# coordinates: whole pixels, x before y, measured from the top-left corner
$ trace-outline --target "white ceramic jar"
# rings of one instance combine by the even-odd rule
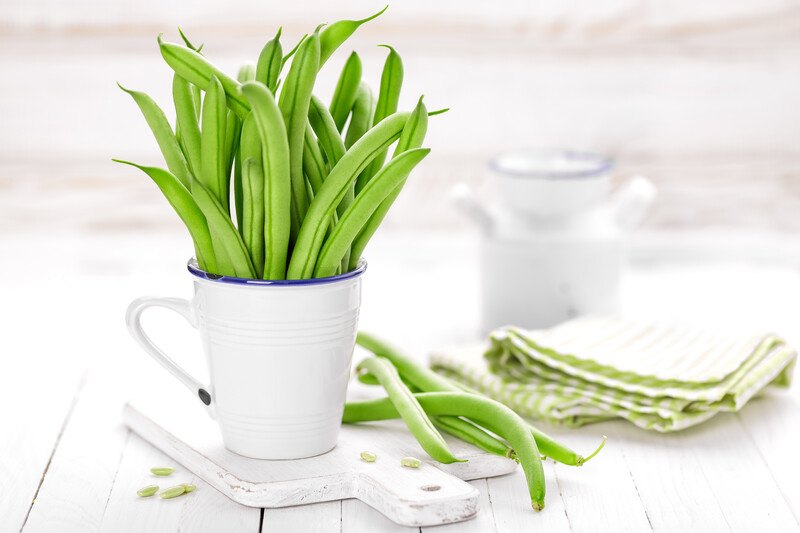
[[[637,224],[655,196],[655,188],[644,178],[638,177],[625,184],[614,196],[610,197],[612,161],[600,155],[560,150],[528,150],[503,154],[492,161],[490,169],[497,191],[498,202],[492,206],[482,205],[463,185],[456,193],[457,205],[480,225],[482,232],[479,250],[481,274],[482,314],[481,327],[484,333],[502,325],[514,325],[530,329],[548,327],[579,315],[613,313],[618,311],[627,233]]]
[[[195,297],[192,301],[176,298],[141,298],[131,303],[127,313],[127,324],[131,334],[145,350],[185,385],[205,404],[209,414],[218,421],[225,446],[237,454],[260,459],[294,459],[326,453],[335,446],[340,428],[356,335],[361,297],[361,277],[367,266],[363,260],[356,270],[335,277],[290,281],[264,281],[216,276],[200,270],[194,260],[187,266],[194,282]],[[205,386],[178,366],[150,340],[141,327],[140,316],[150,306],[161,306],[178,312],[200,331],[209,369],[210,384]]]

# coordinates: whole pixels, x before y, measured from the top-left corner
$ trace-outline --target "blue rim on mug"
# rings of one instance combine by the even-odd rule
[[[196,277],[204,280],[239,285],[262,286],[304,286],[324,284],[337,282],[357,277],[363,274],[367,267],[367,261],[362,257],[359,261],[355,269],[344,273],[333,276],[317,278],[294,280],[269,280],[242,278],[230,276],[224,276],[211,273],[205,271],[200,268],[195,258],[191,258],[187,264],[187,268],[190,273]]]
[[[574,179],[595,177],[611,171],[614,166],[614,159],[597,153],[577,151],[564,149],[541,149],[531,148],[505,152],[493,157],[489,164],[490,170],[509,177],[516,178],[555,179]],[[592,164],[591,168],[571,171],[553,170],[514,169],[503,166],[502,160],[515,156],[527,156],[540,157],[555,155],[562,156],[565,160]]]

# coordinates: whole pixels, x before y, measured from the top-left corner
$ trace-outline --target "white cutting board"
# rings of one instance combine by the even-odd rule
[[[168,395],[161,392],[156,396],[131,401],[124,407],[123,420],[132,430],[234,501],[247,506],[273,508],[352,498],[360,499],[398,524],[413,526],[430,526],[466,520],[478,513],[478,490],[464,481],[501,475],[514,471],[516,463],[508,459],[488,454],[449,436],[445,437],[455,455],[469,462],[444,465],[430,460],[399,420],[343,426],[336,449],[320,456],[297,460],[270,461],[247,458],[230,452],[223,447],[216,422],[209,418],[197,400],[180,389]],[[424,461],[420,469],[402,467],[399,460],[405,456],[414,456]],[[360,451],[371,451],[379,457],[374,464],[360,461]]]

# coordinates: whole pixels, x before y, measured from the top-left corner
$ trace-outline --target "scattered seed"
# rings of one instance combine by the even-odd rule
[[[420,460],[413,457],[403,457],[400,462],[402,466],[410,468],[419,468],[421,464]]]
[[[138,490],[137,493],[138,496],[144,498],[153,496],[157,492],[159,488],[157,485],[149,485],[151,486],[146,486]]]
[[[189,483],[185,483],[181,485],[185,488],[185,492],[188,493],[193,492],[196,490],[196,486],[193,484]]]
[[[153,475],[160,476],[168,476],[173,473],[175,469],[171,467],[154,467],[150,469],[150,470]]]
[[[373,453],[368,451],[362,451],[360,454],[361,459],[365,462],[369,462],[370,463],[375,462],[377,458],[376,454]]]
[[[162,491],[159,495],[162,499],[169,499],[177,497],[187,492],[185,485],[178,485],[166,489]]]

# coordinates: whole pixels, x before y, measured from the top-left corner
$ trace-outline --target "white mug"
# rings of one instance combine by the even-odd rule
[[[187,267],[193,277],[195,294],[191,301],[178,298],[140,298],[129,304],[126,319],[129,332],[141,346],[204,403],[210,416],[218,421],[226,448],[241,455],[259,459],[296,459],[325,453],[335,446],[339,432],[355,342],[361,297],[361,277],[367,266],[363,259],[355,270],[337,276],[304,280],[253,280],[220,276],[203,272],[192,259]],[[210,385],[204,385],[181,368],[151,341],[142,329],[140,318],[145,309],[153,306],[168,308],[182,315],[200,331],[209,369]]]

